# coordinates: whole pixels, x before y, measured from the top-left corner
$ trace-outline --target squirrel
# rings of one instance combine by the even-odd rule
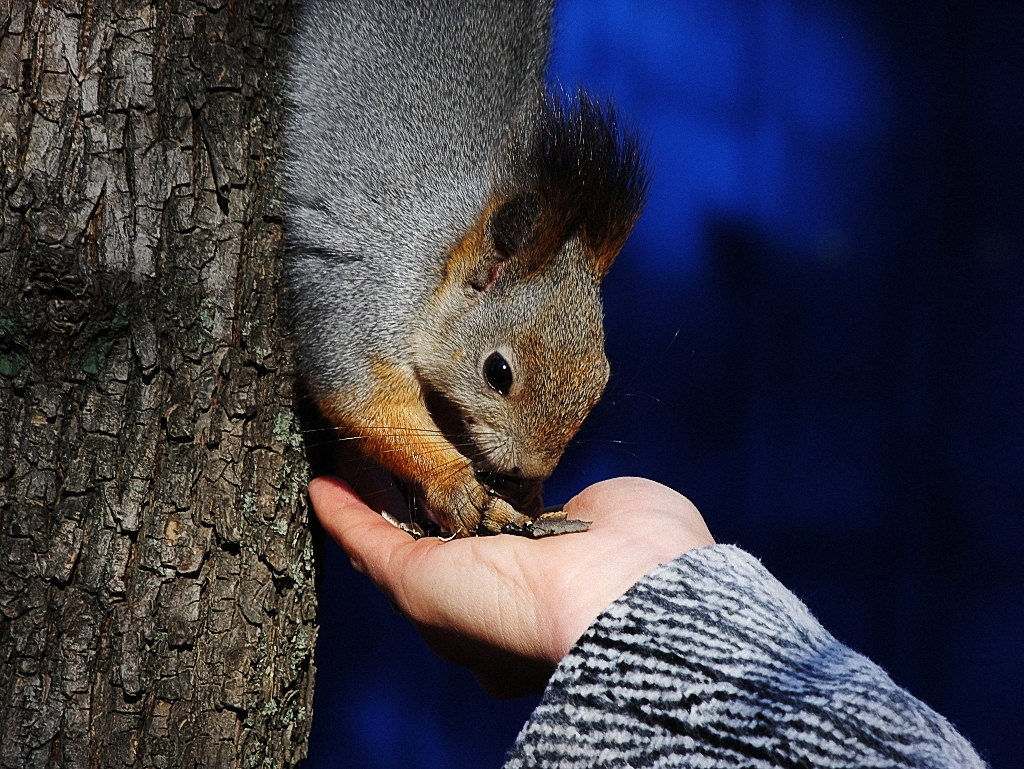
[[[285,274],[299,371],[320,412],[371,459],[412,488],[427,517],[452,536],[519,531],[541,513],[541,487],[606,385],[610,369],[604,351],[600,283],[640,215],[648,183],[646,151],[636,134],[623,128],[613,107],[582,92],[572,97],[545,87],[553,4],[547,0],[460,2],[440,0],[305,0],[299,4],[288,79],[285,142],[287,257]]]

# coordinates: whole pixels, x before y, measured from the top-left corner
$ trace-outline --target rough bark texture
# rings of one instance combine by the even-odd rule
[[[271,767],[295,765],[305,752],[312,691],[311,655],[315,632],[312,551],[302,493],[307,475],[292,409],[292,368],[281,341],[278,295],[281,241],[274,173],[285,14],[280,2],[157,0],[0,0],[0,601],[0,767]]]

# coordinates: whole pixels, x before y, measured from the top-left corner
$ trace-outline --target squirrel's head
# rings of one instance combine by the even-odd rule
[[[444,278],[432,298],[410,350],[429,408],[439,427],[474,464],[482,481],[525,512],[537,512],[541,482],[550,474],[566,446],[601,395],[610,371],[605,355],[600,283],[639,216],[647,184],[644,157],[636,138],[620,130],[613,111],[581,96],[575,103],[551,100],[505,150],[491,199],[476,225],[449,254]]]

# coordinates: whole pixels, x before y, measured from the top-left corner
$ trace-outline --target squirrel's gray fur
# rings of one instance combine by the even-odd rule
[[[546,95],[544,83],[552,11],[551,2],[305,1],[298,4],[289,79],[286,142],[288,281],[299,366],[314,399],[342,430],[362,440],[365,453],[421,490],[428,508],[446,529],[470,534],[481,520],[490,531],[525,520],[480,479],[491,475],[536,490],[599,395],[608,374],[603,352],[599,283],[639,213],[646,184],[642,156],[635,139],[621,131],[612,110],[582,95],[576,100]],[[481,373],[482,360],[496,351],[510,363],[515,393],[496,393]],[[535,513],[540,494],[506,495],[529,514]],[[431,425],[435,436],[402,456]],[[421,455],[437,451],[437,463],[422,464]]]

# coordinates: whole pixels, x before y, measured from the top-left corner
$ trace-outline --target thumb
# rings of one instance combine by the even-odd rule
[[[315,512],[325,530],[347,554],[356,570],[370,577],[379,588],[391,593],[388,575],[393,570],[395,556],[416,542],[410,536],[387,521],[378,513],[366,505],[347,483],[338,478],[330,476],[321,476],[310,481],[308,492]]]

